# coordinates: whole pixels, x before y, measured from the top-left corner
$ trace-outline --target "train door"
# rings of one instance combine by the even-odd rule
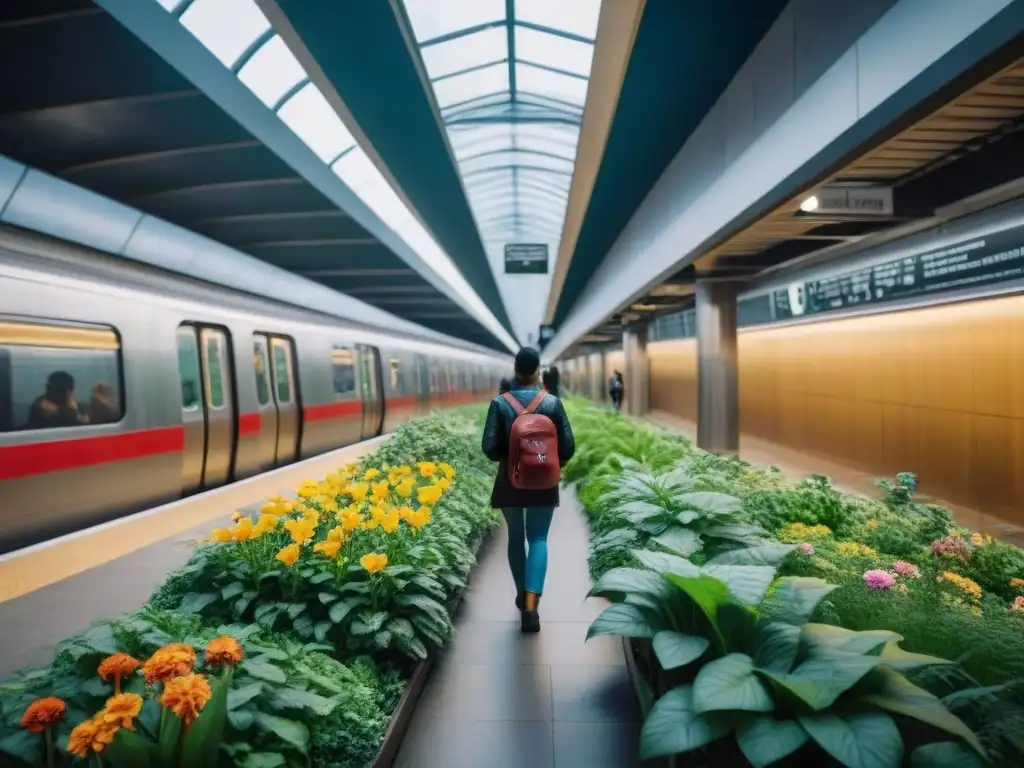
[[[289,338],[270,335],[269,340],[272,365],[273,399],[276,409],[277,426],[276,465],[280,466],[294,462],[297,457],[300,432],[299,407],[294,344]]]
[[[276,464],[278,433],[278,411],[273,396],[273,389],[270,359],[270,346],[268,336],[257,332],[253,337],[253,360],[257,406],[260,423],[258,438],[259,466],[261,471],[273,468]]]
[[[237,416],[234,395],[232,360],[229,335],[225,329],[184,323],[178,330],[179,375],[182,395],[182,420],[185,431],[185,451],[183,471],[184,492],[216,487],[229,481],[233,467]]]
[[[376,347],[360,344],[357,348],[360,380],[360,395],[362,402],[362,439],[368,439],[376,436],[380,433],[382,426],[383,408],[382,404],[383,392],[379,351]]]
[[[430,373],[427,358],[423,355],[417,353],[414,358],[415,366],[415,370],[414,387],[418,402],[418,412],[425,412],[429,409],[430,391]]]

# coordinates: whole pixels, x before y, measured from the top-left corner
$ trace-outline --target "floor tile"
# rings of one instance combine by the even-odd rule
[[[633,688],[624,664],[619,666],[601,665],[556,665],[551,667],[551,682],[554,720],[560,722],[640,722],[640,717]]]
[[[450,721],[439,722],[420,720],[410,729],[396,762],[396,768],[554,768],[552,727],[550,723],[532,722],[488,722],[470,723]]]
[[[448,656],[436,666],[417,707],[417,716],[432,720],[483,721],[548,721],[552,719],[552,693],[550,667],[544,666],[491,664],[483,665],[464,664],[456,657]]]
[[[553,727],[554,737],[554,768],[642,768],[649,764],[638,761],[639,727],[637,723],[589,723],[555,722]]]

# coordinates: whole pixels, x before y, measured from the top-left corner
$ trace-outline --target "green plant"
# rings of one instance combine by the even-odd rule
[[[591,591],[616,601],[592,625],[587,636],[606,634],[649,639],[661,668],[673,674],[672,685],[654,704],[644,723],[641,738],[641,758],[678,754],[704,748],[723,738],[733,737],[747,760],[758,768],[772,764],[814,744],[841,764],[853,767],[868,765],[900,767],[905,743],[894,716],[911,719],[961,740],[918,746],[914,759],[930,765],[981,765],[964,743],[983,755],[985,750],[973,732],[936,697],[910,682],[902,672],[947,661],[901,650],[899,634],[882,631],[859,632],[807,622],[815,607],[834,587],[818,579],[782,578],[772,587],[775,569],[772,565],[737,565],[713,562],[701,568],[679,557],[639,555],[650,569],[620,569],[607,573]],[[775,550],[759,559],[778,560],[783,551]],[[955,762],[934,762],[939,752]]]
[[[845,535],[851,528],[864,519],[858,507],[848,502],[845,496],[835,489],[827,477],[812,474],[793,489],[753,493],[745,499],[744,508],[755,522],[774,532],[791,523],[802,523],[808,526],[825,525],[838,536]]]
[[[1017,587],[1012,583],[1014,579],[1024,578],[1024,551],[1014,545],[995,540],[991,540],[973,548],[968,562],[958,567],[961,572],[979,584],[985,592],[997,595],[1009,603],[1017,596],[1024,593],[1024,583]]]

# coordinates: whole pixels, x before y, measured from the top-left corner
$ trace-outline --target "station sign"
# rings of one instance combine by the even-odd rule
[[[815,193],[818,203],[811,213],[818,215],[871,216],[893,216],[893,191],[891,187],[871,186],[825,186]]]
[[[774,319],[785,319],[856,307],[979,287],[1024,278],[1024,225],[958,242],[939,248],[850,271],[836,276],[813,281],[797,282],[772,293],[772,314]]]
[[[550,341],[555,336],[555,326],[551,325],[540,325],[538,338],[540,344],[543,345]]]
[[[547,244],[516,243],[518,244],[506,244],[504,248],[505,274],[548,274],[549,249]]]

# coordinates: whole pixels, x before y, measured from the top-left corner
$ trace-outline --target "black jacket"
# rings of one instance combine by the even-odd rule
[[[491,400],[482,439],[482,451],[490,460],[500,462],[491,497],[491,506],[498,508],[554,507],[559,505],[559,487],[546,490],[524,490],[513,487],[508,480],[507,460],[509,451],[509,439],[516,412],[504,397],[499,396]],[[536,413],[547,416],[552,420],[557,430],[559,461],[562,466],[571,459],[575,451],[575,440],[564,407],[559,399],[548,394],[536,409]],[[536,397],[540,387],[523,388],[515,386],[510,393],[525,407]]]

